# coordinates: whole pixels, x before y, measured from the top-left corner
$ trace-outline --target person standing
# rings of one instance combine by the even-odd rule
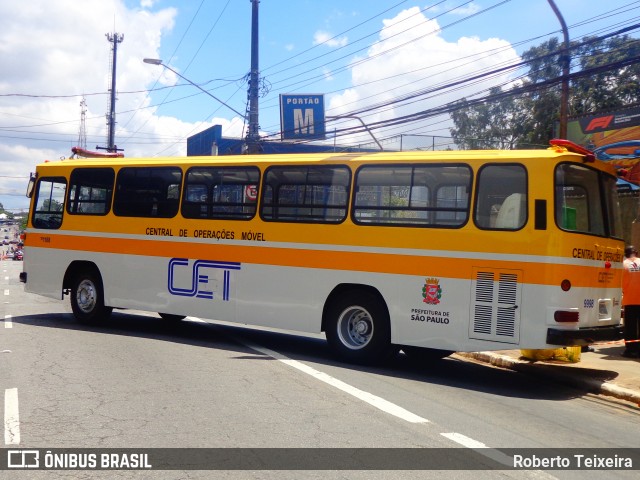
[[[622,304],[624,308],[624,329],[625,349],[622,356],[632,358],[640,358],[640,260],[637,256],[637,251],[634,246],[630,245],[625,248],[625,258],[623,262],[623,295]]]

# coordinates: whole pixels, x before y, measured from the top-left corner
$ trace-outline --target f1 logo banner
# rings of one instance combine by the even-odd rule
[[[634,127],[640,127],[640,107],[632,107],[612,112],[593,115],[587,115],[577,118],[581,130],[583,134],[592,134],[598,132]]]
[[[282,140],[316,139],[324,139],[326,135],[325,125],[324,94],[280,94],[281,132],[281,136]]]

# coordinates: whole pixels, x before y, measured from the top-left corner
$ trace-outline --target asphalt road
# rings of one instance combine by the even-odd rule
[[[0,383],[5,393],[5,448],[339,448],[343,451],[362,448],[454,448],[479,452],[480,462],[498,455],[494,449],[521,448],[623,449],[640,447],[640,410],[514,372],[474,363],[455,356],[421,367],[400,356],[383,366],[359,367],[336,362],[323,338],[250,329],[192,318],[176,323],[166,322],[153,313],[117,310],[106,326],[79,325],[71,315],[68,300],[57,301],[26,294],[18,280],[22,262],[0,262],[2,303],[0,311]],[[496,478],[496,471],[329,471],[265,471],[254,469],[246,471],[115,472],[28,472],[32,478],[153,478]],[[500,471],[501,476],[511,478],[602,478],[603,471],[531,471]],[[637,471],[606,471],[606,478],[636,478]],[[393,460],[391,451],[379,450],[377,461]],[[461,450],[441,450],[456,456]]]

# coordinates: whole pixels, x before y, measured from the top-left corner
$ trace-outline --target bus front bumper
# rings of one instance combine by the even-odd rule
[[[546,342],[551,345],[570,346],[584,346],[592,344],[599,341],[611,341],[623,339],[623,325],[616,325],[614,326],[585,328],[577,330],[565,330],[554,328],[548,328]]]

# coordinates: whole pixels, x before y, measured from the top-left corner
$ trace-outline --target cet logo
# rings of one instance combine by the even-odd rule
[[[422,289],[423,302],[428,304],[435,305],[439,304],[442,293],[442,289],[439,284],[439,280],[435,278],[427,278],[424,285]]]
[[[213,300],[215,295],[221,296],[223,301],[229,301],[230,297],[230,280],[231,270],[240,270],[240,263],[203,260],[195,260],[191,266],[189,259],[181,258],[173,258],[169,261],[168,268],[168,290],[173,295],[193,297],[209,299]],[[222,285],[221,292],[214,292],[214,285]],[[182,281],[187,287],[175,286]]]
[[[31,468],[39,468],[39,450],[7,450],[7,467],[10,468],[26,469]]]

